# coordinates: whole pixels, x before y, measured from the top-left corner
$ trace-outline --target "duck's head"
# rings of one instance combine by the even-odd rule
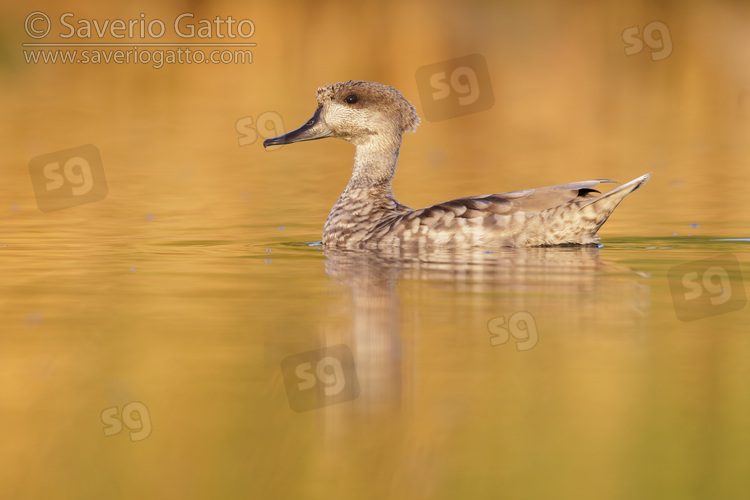
[[[317,110],[311,119],[301,127],[287,134],[263,141],[264,147],[331,137],[340,138],[358,146],[376,142],[398,140],[404,132],[414,132],[420,121],[415,108],[399,91],[392,87],[373,82],[359,81],[348,81],[319,88],[317,92]]]

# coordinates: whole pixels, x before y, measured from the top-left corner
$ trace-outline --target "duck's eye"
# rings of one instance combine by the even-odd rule
[[[354,94],[352,94],[345,97],[344,100],[347,104],[354,104],[358,102],[358,96]]]

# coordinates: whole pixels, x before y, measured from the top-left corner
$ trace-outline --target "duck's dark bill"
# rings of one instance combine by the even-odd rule
[[[298,142],[324,138],[330,136],[331,132],[324,122],[320,117],[322,106],[315,113],[311,119],[301,127],[293,131],[283,135],[265,140],[263,143],[264,147],[287,144]]]

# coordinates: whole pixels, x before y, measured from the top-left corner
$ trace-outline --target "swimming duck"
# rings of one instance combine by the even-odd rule
[[[356,147],[351,179],[332,209],[324,225],[322,242],[325,247],[370,248],[401,246],[497,246],[516,247],[593,244],[599,241],[596,233],[624,197],[648,181],[648,173],[602,195],[594,187],[599,183],[612,181],[599,179],[505,193],[466,197],[415,210],[399,203],[393,196],[391,182],[394,177],[403,133],[415,131],[420,121],[414,106],[395,88],[374,82],[349,81],[318,88],[317,93],[317,109],[311,119],[297,130],[264,141],[264,147],[332,137],[344,139]]]

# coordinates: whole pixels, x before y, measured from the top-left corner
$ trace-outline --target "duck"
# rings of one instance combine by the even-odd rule
[[[316,94],[317,108],[312,117],[298,129],[262,142],[265,147],[329,138],[343,139],[355,146],[354,164],[349,182],[331,210],[323,226],[322,245],[327,248],[464,247],[534,247],[568,245],[598,245],[597,232],[624,198],[647,182],[650,174],[643,175],[603,194],[595,188],[598,184],[614,182],[606,179],[589,180],[517,191],[459,198],[416,210],[397,202],[392,191],[392,180],[395,175],[403,134],[416,131],[420,121],[415,107],[394,87],[367,81],[347,81],[319,87]]]

